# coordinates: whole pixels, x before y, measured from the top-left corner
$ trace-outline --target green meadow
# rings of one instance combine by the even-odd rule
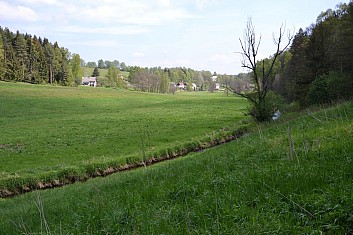
[[[102,178],[97,178],[54,189],[30,192],[20,196],[0,200],[0,230],[5,234],[353,234],[353,144],[353,102],[348,102],[324,109],[306,110],[294,117],[285,115],[280,122],[253,126],[246,135],[232,142],[203,151],[192,153],[184,157],[129,171],[121,172]],[[196,94],[185,94],[164,99],[194,100],[202,103]],[[236,101],[236,98],[223,98],[217,94],[209,95],[214,98]],[[74,100],[81,99],[82,93],[78,90],[78,97],[71,95]],[[118,91],[110,90],[111,100]],[[49,88],[35,88],[40,94],[40,90]],[[155,100],[160,100],[159,96],[153,96]],[[147,94],[134,94],[139,97]],[[202,99],[211,100],[202,95]]]
[[[0,87],[0,184],[3,197],[9,192],[27,193],[10,198],[0,199],[0,231],[5,234],[218,234],[353,234],[353,144],[353,103],[349,102],[325,108],[307,109],[295,115],[286,115],[278,122],[249,126],[249,122],[244,115],[247,105],[243,99],[221,93],[195,92],[178,92],[174,95],[167,95],[133,92],[117,89],[82,87],[76,88],[7,83],[1,82]],[[111,168],[119,169],[129,165],[143,166],[137,169],[116,173],[110,176],[89,179]],[[206,148],[222,142],[244,126],[248,126],[247,133],[236,140],[210,149]],[[36,191],[42,184],[55,182],[70,183],[77,182],[63,187]],[[184,157],[148,166],[148,159],[163,160],[187,153],[192,152]]]
[[[165,157],[194,149],[199,145],[213,139],[215,135],[226,136],[240,126],[245,117],[242,112],[246,109],[246,101],[240,98],[219,93],[197,92],[178,92],[174,95],[168,95],[132,92],[117,89],[82,87],[40,86],[36,85],[7,83],[0,82],[0,124],[1,128],[0,143],[0,189],[7,189],[18,192],[38,188],[38,182],[45,183],[69,178],[73,181],[99,174],[109,168],[138,163],[152,158]]]

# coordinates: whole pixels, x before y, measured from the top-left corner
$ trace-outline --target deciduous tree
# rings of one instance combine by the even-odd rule
[[[86,66],[90,68],[94,68],[98,66],[97,65],[96,62],[88,62],[87,61]]]
[[[112,66],[110,66],[106,75],[107,80],[107,84],[105,85],[112,87],[117,87],[118,83],[118,72],[116,67]]]
[[[82,80],[82,75],[83,73],[81,67],[81,60],[79,55],[78,54],[74,54],[73,57],[70,62],[72,73],[75,85],[77,85],[81,84]]]
[[[103,60],[104,59],[100,59],[99,61],[98,59],[98,68],[103,69],[107,66],[105,64]]]
[[[266,97],[272,85],[274,78],[272,75],[274,66],[278,56],[282,54],[287,48],[290,44],[292,37],[288,34],[287,42],[282,46],[285,34],[285,30],[283,26],[280,27],[278,38],[274,38],[274,42],[276,46],[276,51],[272,57],[272,61],[266,69],[264,60],[262,64],[258,69],[258,52],[261,40],[261,37],[257,39],[254,26],[251,19],[249,19],[246,28],[244,32],[244,36],[243,40],[239,39],[241,46],[242,51],[240,52],[243,57],[242,63],[242,67],[246,68],[250,70],[252,74],[252,80],[254,84],[254,91],[244,93],[240,92],[235,92],[245,98],[249,100],[252,105],[250,112],[254,119],[260,122],[270,120],[272,115],[272,110],[266,103]]]

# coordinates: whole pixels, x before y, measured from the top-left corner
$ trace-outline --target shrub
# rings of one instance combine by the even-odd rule
[[[328,88],[326,80],[326,76],[320,76],[312,82],[313,83],[309,86],[308,97],[308,103],[312,105],[312,104],[316,104],[325,103],[329,100]]]
[[[347,76],[341,73],[337,72],[330,72],[330,73],[318,76],[311,84],[309,87],[308,96],[307,94],[308,103],[312,105],[315,104],[328,103],[335,100],[340,99],[347,99],[352,96],[351,91],[353,87],[353,80]]]
[[[351,97],[352,95],[351,91],[353,87],[353,79],[352,79],[345,75],[341,73],[335,72],[331,72],[326,76],[326,80],[328,87],[328,91],[330,99],[334,100],[341,99],[347,99]]]

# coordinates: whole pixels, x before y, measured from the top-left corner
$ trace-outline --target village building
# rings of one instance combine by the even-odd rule
[[[219,83],[215,83],[215,90],[220,90],[220,84]]]
[[[194,83],[192,83],[192,90],[195,91],[197,90],[197,85]]]
[[[97,85],[97,78],[95,77],[82,77],[82,85],[85,86],[91,86],[96,87]]]
[[[186,90],[187,89],[187,85],[189,85],[185,82],[178,82],[176,85],[176,87],[180,89],[181,90]]]

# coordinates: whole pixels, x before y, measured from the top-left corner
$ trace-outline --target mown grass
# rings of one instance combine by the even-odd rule
[[[27,233],[80,234],[114,233],[119,234],[353,234],[353,166],[352,162],[353,112],[353,102],[316,112],[310,111],[298,118],[273,124],[260,125],[251,133],[233,142],[202,152],[194,153],[182,158],[127,172],[123,172],[104,178],[96,178],[85,183],[80,183],[50,190],[33,192],[14,198],[0,200],[0,230],[7,234]],[[292,142],[293,161],[290,158],[290,138]]]
[[[227,97],[223,94],[213,94],[204,92],[194,93],[182,92],[175,95],[167,95],[131,92],[116,89],[81,87],[76,88],[22,84],[2,83],[0,85],[0,124],[1,128],[0,143],[0,189],[7,189],[11,191],[26,191],[39,187],[38,182],[51,182],[55,180],[75,180],[89,177],[110,167],[119,167],[140,162],[146,158],[162,156],[179,152],[185,151],[186,146],[193,146],[201,141],[214,138],[218,135],[229,135],[244,119],[244,115],[240,112],[245,109],[246,104],[244,100],[237,97]]]

